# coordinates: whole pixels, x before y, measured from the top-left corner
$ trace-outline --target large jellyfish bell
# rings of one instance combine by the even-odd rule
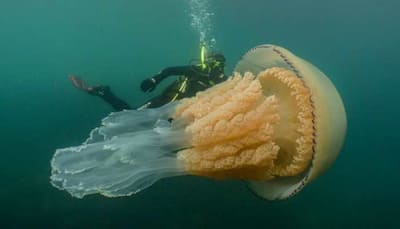
[[[267,199],[285,199],[297,193],[308,183],[316,178],[324,172],[331,164],[335,160],[341,149],[345,138],[347,123],[345,110],[340,96],[333,84],[324,73],[314,66],[306,61],[296,56],[289,51],[281,47],[272,45],[261,45],[252,49],[246,54],[241,59],[234,70],[241,73],[249,71],[256,74],[273,67],[277,67],[292,71],[309,93],[307,100],[309,100],[312,110],[309,117],[312,123],[312,138],[312,155],[305,170],[297,175],[293,176],[280,176],[268,181],[262,181],[250,182],[250,187],[259,195]],[[272,92],[269,88],[274,87],[267,82],[263,82],[265,95]],[[300,115],[295,122],[302,119]],[[299,132],[298,128],[295,132]]]
[[[52,169],[51,182],[57,188],[68,191],[72,195],[79,198],[89,194],[99,193],[111,197],[132,195],[148,187],[161,178],[183,175],[195,175],[221,179],[226,178],[247,180],[252,190],[260,196],[270,200],[290,198],[319,175],[334,161],[343,144],[346,126],[346,117],[342,101],[334,86],[325,75],[313,66],[281,47],[269,45],[263,45],[252,49],[240,60],[235,69],[236,73],[226,81],[198,94],[194,97],[168,104],[160,108],[140,110],[128,110],[111,114],[103,120],[101,126],[92,130],[89,138],[82,145],[57,150],[51,162]]]

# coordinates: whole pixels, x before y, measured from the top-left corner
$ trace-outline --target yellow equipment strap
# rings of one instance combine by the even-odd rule
[[[174,96],[171,101],[171,102],[176,100],[180,93],[184,92],[186,90],[187,82],[188,78],[185,78],[178,90],[178,91]]]
[[[200,54],[201,67],[204,69],[206,68],[206,62],[205,64],[206,54],[206,48],[204,43],[201,43],[200,46],[201,47]]]

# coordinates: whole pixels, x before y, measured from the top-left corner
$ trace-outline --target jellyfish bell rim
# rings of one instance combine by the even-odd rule
[[[290,70],[296,74],[310,90],[312,95],[311,99],[314,106],[314,121],[315,137],[314,152],[312,160],[307,169],[299,175],[290,177],[281,177],[266,181],[248,181],[250,189],[258,195],[268,200],[281,200],[289,198],[301,191],[303,187],[323,173],[335,160],[341,149],[344,141],[347,125],[346,115],[343,103],[341,98],[335,87],[326,75],[313,65],[295,55],[286,49],[279,46],[268,44],[257,46],[249,50],[241,59],[237,64],[234,71],[243,74],[246,72],[250,72],[256,75],[260,72],[272,67],[281,67]]]

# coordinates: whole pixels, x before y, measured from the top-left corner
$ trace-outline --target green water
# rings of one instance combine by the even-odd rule
[[[0,228],[226,228],[398,228],[400,176],[397,169],[400,162],[398,129],[400,76],[397,70],[400,48],[400,2],[396,0],[342,0],[330,1],[318,0],[267,1],[263,0],[209,1],[213,15],[211,35],[216,39],[215,48],[224,52],[228,60],[228,74],[244,52],[256,45],[267,43],[278,44],[315,64],[329,76],[341,94],[347,111],[349,128],[343,151],[330,170],[295,197],[285,202],[270,203],[253,196],[242,182],[228,181],[223,182],[193,177],[179,177],[160,181],[150,188],[133,197],[111,199],[96,195],[79,199],[73,198],[66,192],[55,189],[49,184],[50,167],[49,162],[56,148],[80,144],[88,134],[112,109],[98,98],[89,96],[73,88],[67,78],[67,74],[78,74],[91,84],[109,84],[114,92],[134,106],[156,94],[144,94],[139,89],[140,81],[166,66],[187,64],[190,59],[198,56],[199,34],[190,24],[188,0],[111,1],[99,0],[18,0],[12,1],[2,0],[0,4],[0,118],[1,159],[0,164],[1,187],[0,192]]]

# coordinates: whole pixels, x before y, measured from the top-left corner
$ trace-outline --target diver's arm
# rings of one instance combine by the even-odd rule
[[[173,75],[177,76],[181,75],[190,76],[197,70],[195,70],[196,66],[189,65],[187,66],[183,66],[169,67],[164,69],[157,74],[150,78],[146,79],[142,82],[140,88],[141,86],[142,91],[146,92],[150,92],[154,90],[159,83],[166,78]]]
[[[174,76],[183,75],[189,76],[193,73],[195,66],[189,65],[187,66],[181,66],[169,67],[164,69],[159,73],[154,76],[153,75],[153,79],[157,82],[156,83],[162,82],[161,81],[170,76],[176,75]]]

